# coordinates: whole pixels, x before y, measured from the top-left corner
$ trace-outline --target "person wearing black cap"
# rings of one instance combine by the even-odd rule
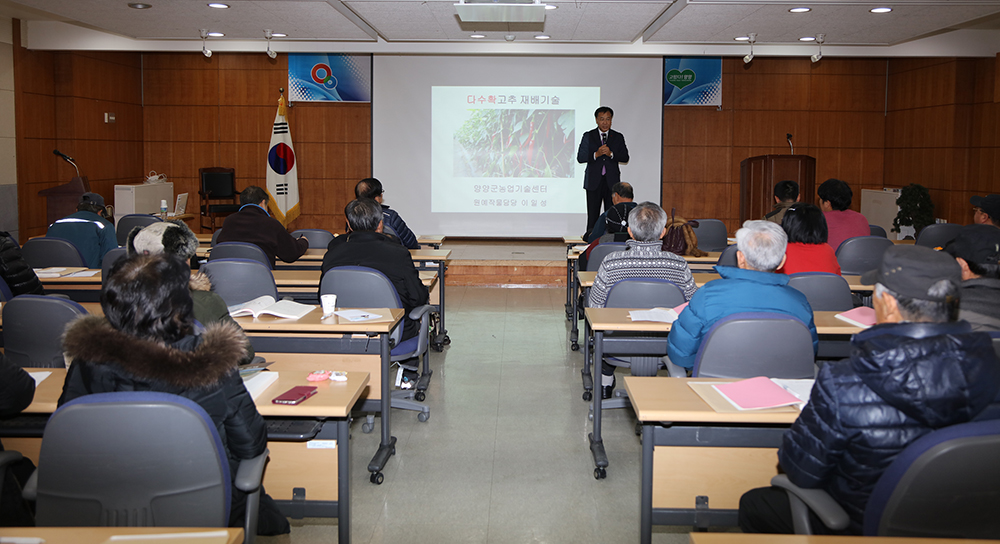
[[[1000,386],[1000,365],[988,334],[972,331],[969,323],[958,321],[961,271],[957,262],[945,253],[921,246],[896,246],[886,250],[880,268],[862,276],[863,283],[876,285],[873,300],[877,324],[853,336],[851,358],[821,366],[808,403],[784,437],[777,458],[791,482],[801,487],[823,489],[846,510],[850,519],[848,533],[860,533],[866,504],[880,476],[906,446],[936,429],[977,419],[998,418]],[[786,492],[773,487],[750,490],[740,500],[739,523],[744,532],[793,532]],[[813,528],[822,532],[826,527],[813,515]]]
[[[1000,331],[1000,253],[1000,230],[990,225],[975,224],[965,226],[960,229],[958,236],[945,247],[945,251],[955,258],[961,269],[962,273],[960,318],[969,322],[975,331]]]
[[[54,222],[47,230],[46,236],[66,239],[75,245],[85,260],[88,268],[97,269],[101,268],[103,257],[109,251],[118,247],[114,224],[107,219],[107,214],[103,197],[95,193],[84,193],[81,197],[77,208],[77,212]]]
[[[974,207],[974,224],[981,224],[992,225],[996,227],[1000,227],[1000,195],[996,194],[992,194],[985,196],[974,196],[970,198],[970,202]]]

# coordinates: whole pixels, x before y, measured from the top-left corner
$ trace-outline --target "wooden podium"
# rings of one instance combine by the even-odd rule
[[[49,188],[38,192],[38,196],[46,197],[47,219],[46,225],[50,225],[59,219],[75,212],[81,196],[91,190],[87,176],[80,177],[76,176],[67,183]]]
[[[815,194],[815,158],[804,155],[763,155],[747,158],[740,163],[740,223],[753,219],[761,219],[772,210],[774,205],[773,190],[775,183],[786,180],[796,181],[800,188],[800,200],[804,202],[813,202]]]

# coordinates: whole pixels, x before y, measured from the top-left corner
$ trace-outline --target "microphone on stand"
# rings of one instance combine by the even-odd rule
[[[53,149],[53,154],[58,156],[70,164],[73,165],[77,173],[77,177],[81,177],[77,166],[74,160],[70,157],[61,152],[57,149]]]
[[[794,148],[792,142],[792,138],[794,136],[790,133],[786,133],[786,138],[790,148],[790,153],[794,155]]]

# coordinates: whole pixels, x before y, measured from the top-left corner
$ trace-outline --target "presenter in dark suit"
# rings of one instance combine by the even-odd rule
[[[605,213],[612,205],[612,196],[611,187],[621,180],[619,163],[630,161],[624,137],[621,133],[611,130],[613,112],[611,108],[602,106],[594,112],[598,127],[584,134],[580,144],[577,158],[578,162],[587,164],[584,183],[584,188],[587,192],[588,221],[584,239],[589,235],[601,213],[602,202]]]

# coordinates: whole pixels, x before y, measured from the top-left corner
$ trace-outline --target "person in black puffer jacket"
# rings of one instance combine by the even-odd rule
[[[83,316],[67,327],[63,343],[64,351],[74,359],[68,370],[59,405],[84,395],[118,391],[158,391],[182,396],[199,404],[213,420],[229,457],[231,473],[235,478],[239,461],[264,453],[267,441],[266,425],[238,374],[237,365],[246,354],[246,338],[236,325],[223,322],[213,323],[203,330],[196,329],[189,286],[190,272],[187,264],[169,254],[134,256],[117,261],[100,296],[105,317]],[[289,532],[289,524],[262,489],[258,522],[258,534],[281,534]],[[245,509],[245,495],[233,486],[230,526],[242,526]]]
[[[873,299],[878,324],[852,337],[852,354],[847,360],[825,365],[818,374],[809,402],[785,436],[779,454],[780,465],[793,483],[804,488],[822,488],[844,507],[850,517],[849,533],[860,534],[868,498],[883,472],[903,449],[924,435],[941,428],[978,419],[1000,419],[1000,365],[988,334],[972,332],[968,322],[958,321],[960,268],[947,254],[918,246],[897,246],[887,250],[880,268],[863,276],[862,282],[877,284]],[[776,488],[760,488],[746,493],[740,501],[739,522],[744,532],[793,532],[786,493]],[[830,531],[813,515],[813,530]]]
[[[19,246],[8,232],[0,231],[0,276],[12,291],[13,296],[24,294],[35,294],[44,295],[44,288],[33,270],[24,260]]]

